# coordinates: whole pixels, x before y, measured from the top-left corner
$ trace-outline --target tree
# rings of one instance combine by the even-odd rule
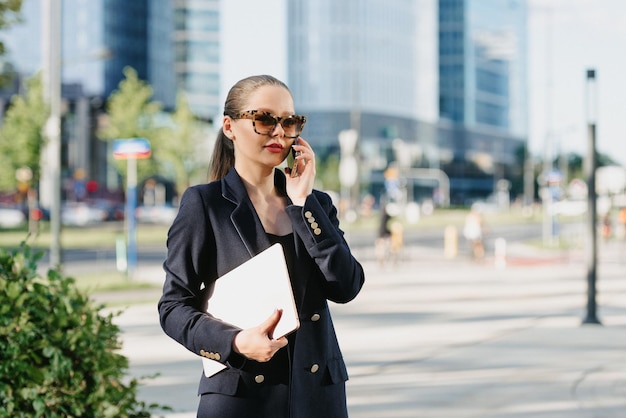
[[[161,108],[161,103],[152,101],[153,89],[147,82],[139,79],[136,71],[131,67],[125,67],[123,71],[125,78],[119,84],[119,88],[109,96],[106,110],[108,120],[104,128],[98,131],[97,135],[100,139],[108,141],[129,138],[146,138],[153,143],[159,143],[159,135],[163,134],[160,129],[156,127],[155,119]],[[158,171],[156,160],[153,158],[137,161],[138,178],[144,178],[154,174]],[[120,173],[126,176],[126,163],[122,161],[116,161],[116,166]]]
[[[337,154],[330,154],[324,159],[318,162],[318,180],[321,184],[321,188],[325,190],[330,190],[339,192],[341,188],[341,184],[339,180],[339,171],[340,159]]]
[[[22,0],[0,0],[0,31],[7,28],[21,20],[20,12],[22,4]],[[0,85],[4,85],[12,78],[12,74],[1,73],[0,76]],[[0,41],[0,57],[6,53],[4,42]]]
[[[170,168],[176,183],[177,192],[181,193],[193,183],[206,181],[208,166],[210,158],[209,139],[208,140],[209,130],[207,124],[197,119],[191,110],[184,94],[178,96],[176,109],[172,117],[172,126],[167,134],[160,136],[155,152],[155,157],[161,164]]]
[[[0,191],[14,191],[17,187],[17,181],[15,177],[16,170],[23,167],[29,167],[32,172],[32,184],[38,184],[40,176],[40,165],[41,149],[44,142],[42,131],[47,119],[48,110],[43,98],[43,92],[41,78],[37,76],[27,81],[25,96],[16,95],[12,97],[10,106],[6,114],[3,124],[0,128],[0,169]]]

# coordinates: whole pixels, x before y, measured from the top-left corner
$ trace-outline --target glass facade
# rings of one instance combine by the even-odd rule
[[[512,183],[520,183],[523,161],[518,160],[527,141],[527,81],[526,28],[527,12],[525,0],[439,0],[438,18],[439,26],[439,112],[440,119],[439,142],[441,166],[450,178],[452,204],[466,204],[477,198],[485,198],[493,193],[499,180],[508,180]]]
[[[288,2],[288,81],[300,108],[308,111],[332,111],[350,113],[361,112],[414,119],[416,112],[414,79],[416,72],[416,1],[402,0],[391,2],[383,0],[347,0],[339,2],[331,0],[310,1],[304,0],[292,0]]]
[[[219,97],[220,82],[219,75],[220,65],[219,48],[219,0],[188,0],[175,2],[174,13],[174,51],[176,83],[180,91],[184,91],[191,108],[196,115],[205,119],[212,119],[219,115],[221,108]]]
[[[525,93],[526,81],[526,5],[524,0],[439,0],[439,101],[440,117],[467,127],[487,126],[497,128],[518,136],[527,135],[526,114],[527,98]]]
[[[174,0],[151,0],[149,4],[148,19],[148,42],[149,46],[148,61],[148,79],[154,91],[153,99],[162,103],[165,110],[173,110],[176,105],[176,82],[174,68],[174,42],[173,37],[174,19],[173,4]]]
[[[105,96],[108,97],[113,90],[117,89],[119,83],[123,77],[122,69],[128,65],[136,70],[139,78],[144,80],[148,80],[148,0],[104,0],[104,38],[106,47],[111,50],[111,58],[105,62]]]

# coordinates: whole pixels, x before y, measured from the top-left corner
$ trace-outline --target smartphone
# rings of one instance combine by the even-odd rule
[[[298,177],[300,173],[299,172],[299,164],[297,164],[297,160],[295,158],[299,153],[292,147],[288,155],[287,164],[290,169],[290,176],[293,177]],[[298,139],[297,137],[294,142],[294,145],[297,145]]]

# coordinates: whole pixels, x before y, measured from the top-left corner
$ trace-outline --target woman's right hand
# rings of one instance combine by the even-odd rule
[[[273,339],[273,333],[282,315],[282,310],[275,310],[273,314],[257,327],[245,329],[238,333],[233,340],[233,348],[237,353],[242,355],[249,359],[261,362],[266,362],[270,360],[278,350],[287,345],[287,338],[283,336],[277,339]]]

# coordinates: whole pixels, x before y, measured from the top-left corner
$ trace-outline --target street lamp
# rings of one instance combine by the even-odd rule
[[[586,90],[588,133],[587,156],[585,163],[585,173],[587,181],[588,201],[588,220],[587,264],[587,314],[583,321],[586,324],[600,324],[597,314],[596,293],[597,265],[597,232],[596,223],[597,211],[596,202],[597,198],[596,191],[596,169],[597,165],[596,150],[596,124],[597,118],[596,111],[597,97],[596,74],[595,69],[588,69],[586,73]]]

